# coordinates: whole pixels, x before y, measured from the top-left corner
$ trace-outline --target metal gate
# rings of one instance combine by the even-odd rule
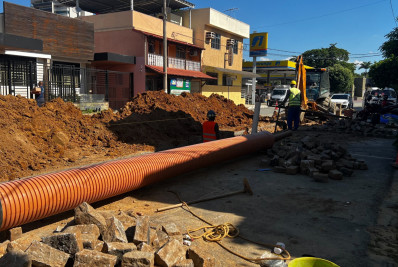
[[[10,94],[15,96],[20,95],[28,98],[32,97],[30,93],[33,88],[37,83],[37,72],[36,59],[20,57],[16,57],[4,55],[0,55],[0,95],[6,95]]]

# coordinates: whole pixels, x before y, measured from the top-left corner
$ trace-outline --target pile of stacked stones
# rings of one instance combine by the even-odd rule
[[[314,125],[303,129],[310,131],[325,131],[330,132],[345,133],[364,136],[379,137],[393,137],[397,136],[398,131],[397,127],[389,125],[383,124],[373,124],[368,122],[357,120],[353,120],[348,119],[344,120],[330,120],[326,123],[322,125]]]
[[[184,241],[184,237],[174,223],[155,224],[151,222],[149,216],[139,216],[132,211],[113,213],[109,211],[98,211],[86,203],[82,203],[75,211],[75,219],[63,227],[59,227],[52,233],[41,237],[41,240],[31,240],[27,243],[20,227],[9,230],[9,239],[0,245],[0,252],[4,254],[0,259],[0,266],[72,266],[76,267],[87,266],[122,266],[126,267],[135,266],[139,267],[166,266],[186,267],[207,266],[220,266],[224,265],[201,248],[195,240],[191,245]]]
[[[351,176],[354,170],[367,170],[367,166],[365,162],[356,160],[348,153],[346,149],[339,145],[328,142],[322,142],[307,136],[299,141],[295,141],[290,138],[285,139],[280,142],[275,144],[272,149],[267,150],[267,158],[261,160],[262,167],[272,166],[275,172],[284,173],[294,175],[299,173],[313,177],[316,182],[328,182],[329,179],[338,180],[342,180],[344,176]]]

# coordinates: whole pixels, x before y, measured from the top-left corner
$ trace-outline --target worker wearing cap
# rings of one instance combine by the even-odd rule
[[[300,121],[301,107],[301,94],[300,90],[296,87],[296,81],[292,80],[290,85],[291,87],[287,94],[285,99],[284,101],[285,103],[288,98],[289,100],[288,112],[287,121],[288,129],[291,130],[297,130],[299,126]],[[294,129],[292,126],[294,121]]]
[[[208,120],[203,123],[203,142],[208,142],[220,139],[219,128],[218,124],[215,122],[216,114],[213,110],[209,110],[207,114],[207,116]]]

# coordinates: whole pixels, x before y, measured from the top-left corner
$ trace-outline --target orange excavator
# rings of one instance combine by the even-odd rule
[[[303,63],[303,59],[302,55],[297,57],[296,66],[296,79],[298,88],[301,92],[302,98],[302,102],[301,109],[305,111],[309,111],[320,112],[324,113],[335,114],[336,107],[335,104],[330,101],[330,88],[329,73],[326,68],[306,68]],[[304,114],[303,112],[302,118],[304,118]]]

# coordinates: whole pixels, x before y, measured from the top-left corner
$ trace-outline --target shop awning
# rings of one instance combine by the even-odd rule
[[[234,70],[222,68],[213,68],[216,69],[218,71],[229,74],[235,74],[242,75],[242,78],[256,78],[261,76],[257,74],[255,74],[251,73],[253,72],[248,72],[244,71]]]
[[[199,71],[186,70],[180,69],[171,68],[167,68],[168,75],[184,77],[187,77],[201,79],[217,79]],[[146,65],[147,68],[158,73],[163,74],[164,74],[163,69],[163,67]]]

